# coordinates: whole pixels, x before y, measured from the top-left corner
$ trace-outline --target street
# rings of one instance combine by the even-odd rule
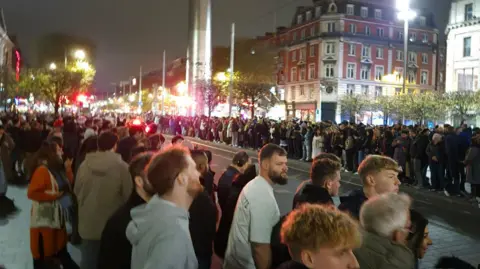
[[[480,263],[480,256],[477,251],[480,247],[480,230],[477,225],[480,221],[480,210],[472,207],[459,198],[448,198],[441,195],[413,189],[409,187],[402,187],[402,191],[411,195],[415,201],[414,207],[427,217],[430,221],[429,228],[433,243],[419,267],[423,269],[432,268],[440,256],[450,256],[454,255],[475,265]],[[15,199],[19,212],[8,219],[0,220],[0,265],[4,265],[8,269],[29,269],[33,268],[29,245],[29,212],[31,203],[26,196],[26,189],[19,187],[10,187],[8,197]],[[294,192],[302,180],[308,179],[308,171],[310,164],[289,160],[289,183],[284,186],[275,186],[275,194],[282,214],[286,213],[291,209]],[[215,177],[217,181],[226,167],[230,164],[233,154],[238,150],[227,146],[205,142],[196,142],[192,139],[193,143],[201,147],[212,151],[213,155],[212,169],[216,172]],[[341,194],[360,187],[359,177],[350,174],[342,173],[342,179]],[[79,251],[75,247],[69,246],[70,253],[78,263],[80,258]],[[212,268],[220,268],[218,259],[214,259],[214,264]],[[246,151],[253,157],[256,153],[252,151]],[[338,197],[334,201],[338,203]]]

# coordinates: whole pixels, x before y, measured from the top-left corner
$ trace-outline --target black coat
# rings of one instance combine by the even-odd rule
[[[218,182],[218,189],[217,193],[218,197],[218,202],[222,211],[224,211],[231,188],[234,177],[238,176],[239,172],[235,167],[229,166],[226,170],[221,176]]]
[[[341,204],[338,206],[339,210],[350,213],[350,215],[356,219],[360,219],[359,218],[360,209],[364,202],[368,199],[365,195],[363,191],[364,190],[357,190],[350,192],[350,194],[349,195],[340,197]]]
[[[106,269],[110,268],[123,269],[131,269],[131,257],[132,247],[130,242],[126,236],[126,229],[129,223],[132,219],[130,215],[130,210],[146,202],[135,193],[134,193],[127,202],[127,203],[117,210],[108,220],[102,233],[101,240],[100,249],[98,257],[98,269]]]
[[[198,195],[190,206],[189,212],[190,216],[189,227],[191,237],[193,245],[197,258],[207,258],[212,256],[213,252],[212,247],[215,236],[217,212],[216,207],[206,190]]]

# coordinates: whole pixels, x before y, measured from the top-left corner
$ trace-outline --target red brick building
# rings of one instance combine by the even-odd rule
[[[425,11],[417,11],[417,17],[410,22],[408,54],[406,58],[403,49],[403,22],[398,20],[394,0],[377,1],[373,0],[313,0],[313,6],[297,7],[291,26],[287,28],[279,28],[270,41],[280,47],[278,66],[278,87],[284,90],[288,116],[314,120],[335,120],[339,122],[342,118],[340,100],[345,94],[363,94],[372,98],[382,95],[402,94],[403,68],[405,58],[407,59],[408,73],[406,94],[416,92],[436,90],[438,82],[437,73],[438,62],[437,50],[438,31],[435,27],[433,15]]]

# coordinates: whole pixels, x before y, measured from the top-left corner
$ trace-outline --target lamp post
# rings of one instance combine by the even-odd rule
[[[404,54],[403,83],[403,88],[402,90],[405,94],[406,88],[407,71],[408,51],[408,38],[409,34],[408,30],[409,26],[409,20],[413,20],[416,16],[416,12],[410,9],[410,0],[396,0],[396,5],[398,12],[398,19],[404,21]]]

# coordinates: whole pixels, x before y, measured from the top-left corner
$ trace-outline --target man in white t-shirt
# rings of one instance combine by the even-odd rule
[[[285,185],[287,182],[287,154],[285,150],[277,145],[269,144],[262,148],[259,154],[259,166],[260,174],[246,185],[239,196],[232,223],[225,256],[223,269],[270,269],[271,261],[271,251],[270,244],[272,228],[280,220],[280,212],[274,195],[273,188],[273,184]]]

